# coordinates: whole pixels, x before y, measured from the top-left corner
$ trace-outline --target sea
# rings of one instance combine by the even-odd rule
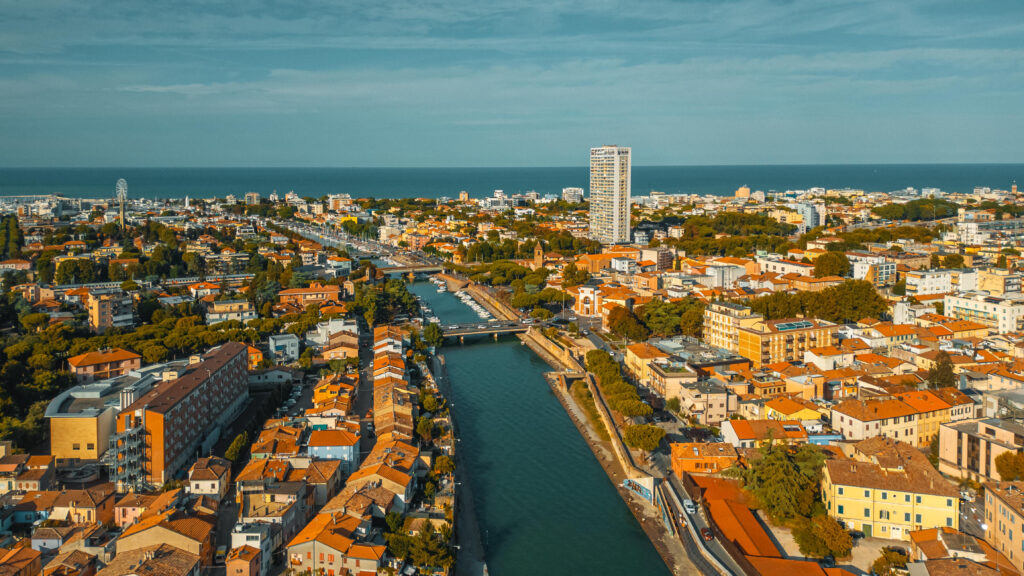
[[[566,167],[440,168],[81,168],[0,168],[0,196],[56,194],[79,198],[113,198],[117,179],[127,179],[129,197],[157,199],[222,197],[257,192],[265,197],[276,191],[280,196],[292,190],[301,196],[318,198],[330,194],[348,194],[355,198],[424,198],[457,197],[462,190],[475,198],[490,196],[498,189],[510,194],[535,191],[541,194],[560,194],[564,187],[588,188],[588,168],[584,166]],[[937,188],[945,192],[971,192],[976,186],[1008,190],[1015,181],[1024,181],[1024,164],[858,164],[846,165],[633,166],[632,173],[632,195],[641,197],[655,190],[669,194],[732,195],[741,185],[765,192],[808,189],[813,187],[861,189],[870,192],[890,192],[909,188]]]

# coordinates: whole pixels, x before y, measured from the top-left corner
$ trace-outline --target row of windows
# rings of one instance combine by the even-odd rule
[[[879,513],[879,520],[893,520],[898,517],[898,513],[890,513],[890,511],[882,510]],[[871,519],[871,513],[870,508],[863,508],[863,517],[867,519]],[[903,522],[910,523],[911,519],[911,515],[908,511],[903,514]],[[914,514],[914,522],[918,524],[922,523],[922,514]],[[844,514],[844,505],[837,505],[837,514],[841,516]],[[952,517],[946,517],[946,524],[948,527],[952,527],[953,523]]]
[[[880,491],[881,500],[889,500],[890,493],[894,501],[898,499],[900,493],[892,493]],[[871,491],[868,489],[863,489],[863,498],[871,498]],[[946,507],[953,507],[954,500],[951,498],[946,498]],[[907,493],[903,493],[904,501],[908,503],[911,501],[911,495]],[[840,486],[837,489],[837,494],[843,496],[845,492],[844,487]],[[919,504],[922,503],[922,495],[915,495],[915,503]]]

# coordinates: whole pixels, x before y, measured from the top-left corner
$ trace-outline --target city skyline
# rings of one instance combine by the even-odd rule
[[[300,8],[233,4],[134,7],[134,3],[48,2],[0,7],[0,123],[0,156],[6,166],[567,166],[585,163],[585,149],[607,142],[629,142],[649,165],[680,165],[1012,162],[1021,156],[1019,93],[1024,86],[1019,41],[1024,7],[1010,1],[968,7],[953,2],[831,3],[743,0],[726,3],[684,2],[606,3],[583,10],[567,4],[529,3],[514,7],[450,1],[432,4],[321,3]]]

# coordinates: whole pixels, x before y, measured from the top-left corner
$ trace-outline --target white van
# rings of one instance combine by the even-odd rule
[[[696,514],[696,508],[694,502],[688,499],[683,501],[683,507],[686,513],[692,515]]]

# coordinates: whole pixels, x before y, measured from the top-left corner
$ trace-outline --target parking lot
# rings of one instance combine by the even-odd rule
[[[887,546],[899,546],[907,549],[908,542],[897,541],[877,538],[862,538],[855,539],[851,559],[837,559],[837,567],[845,569],[855,574],[869,574],[873,563],[881,554],[883,548]],[[792,535],[791,531],[787,528],[773,525],[765,520],[763,515],[758,511],[759,516],[764,524],[769,528],[773,537],[787,557],[797,559],[807,559],[800,551]]]

